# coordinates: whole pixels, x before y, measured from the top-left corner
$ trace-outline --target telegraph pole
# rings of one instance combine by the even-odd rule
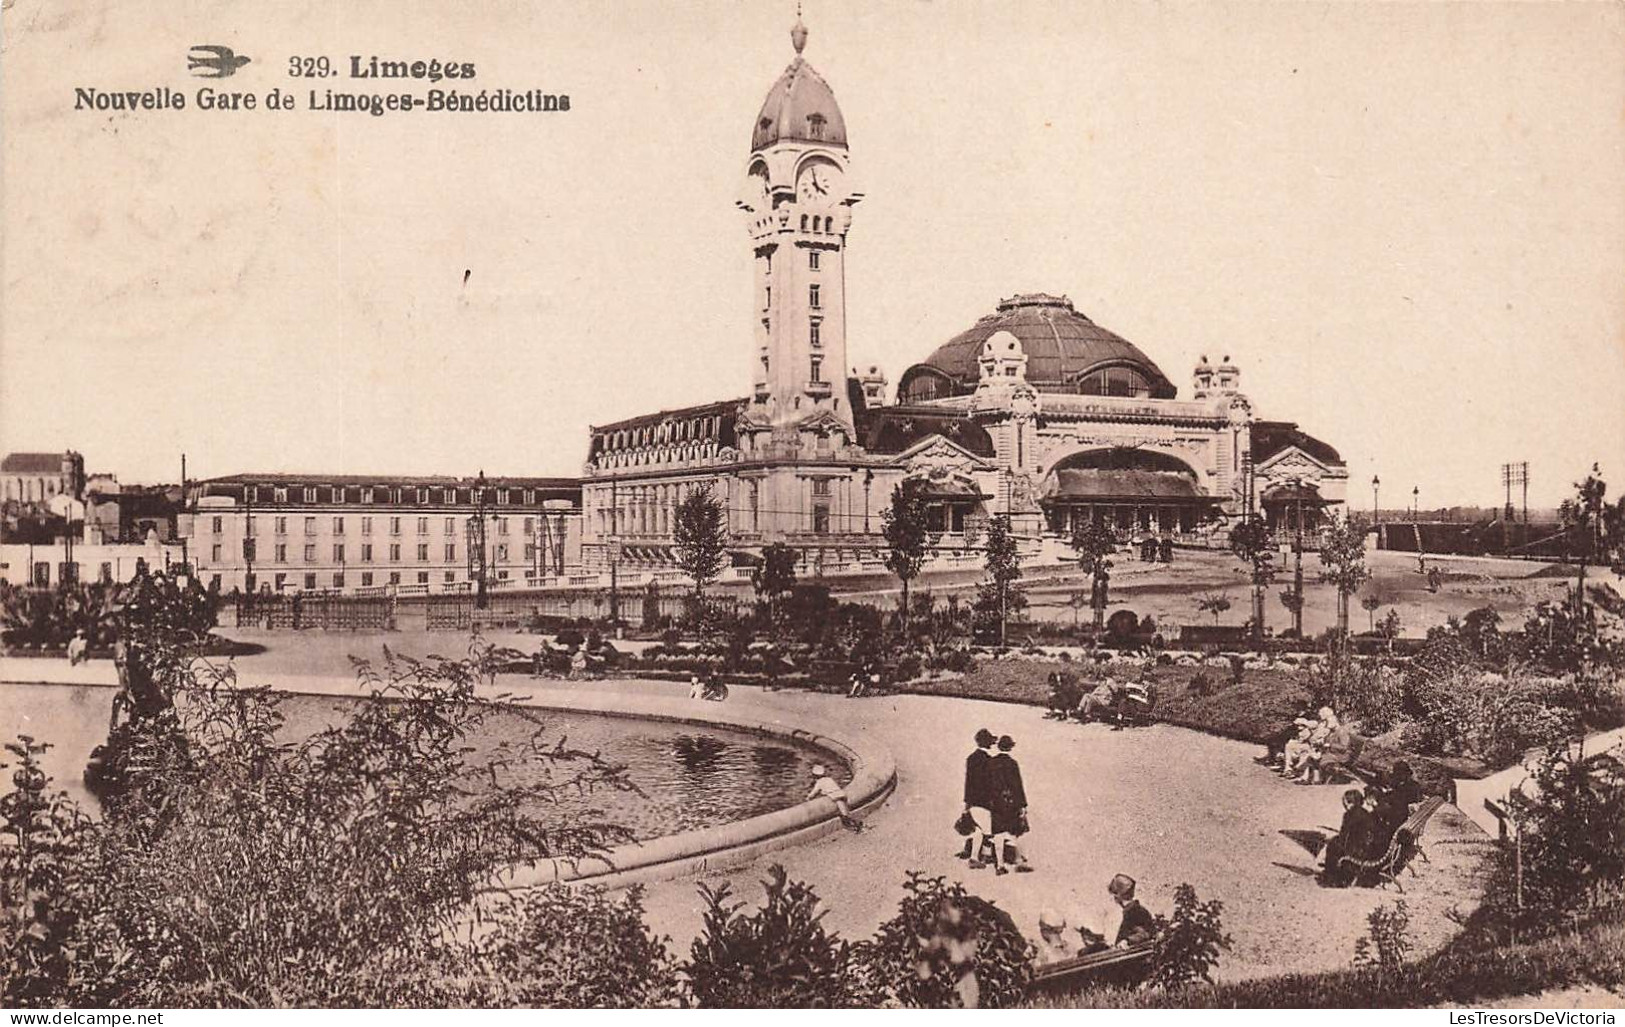
[[[475,483],[475,514],[469,525],[467,546],[470,575],[475,579],[476,591],[475,603],[476,609],[485,610],[488,604],[487,587],[486,528],[486,477],[481,469]]]
[[[618,479],[611,478],[612,494],[610,551],[610,571],[611,577],[610,600],[610,618],[612,624],[618,625],[620,621],[618,595],[618,565],[620,553],[619,526]]]

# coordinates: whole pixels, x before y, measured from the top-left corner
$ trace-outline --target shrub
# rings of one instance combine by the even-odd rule
[[[1221,951],[1231,948],[1232,938],[1222,931],[1222,901],[1201,902],[1192,886],[1183,882],[1175,891],[1175,906],[1172,918],[1158,918],[1158,929],[1150,983],[1167,988],[1175,988],[1201,981],[1212,983],[1211,971],[1218,965]]]
[[[50,949],[33,966],[73,965],[100,969],[48,975],[54,1005],[104,1006],[293,1005],[442,1005],[464,996],[453,984],[472,971],[470,943],[454,939],[473,898],[504,867],[548,857],[579,858],[631,837],[590,809],[562,818],[548,809],[555,796],[627,785],[619,769],[536,734],[475,757],[465,740],[496,712],[534,721],[535,712],[475,695],[492,682],[490,650],[480,642],[467,660],[407,660],[387,655],[382,669],[358,662],[358,677],[369,693],[343,721],[296,741],[280,740],[278,698],[264,690],[234,688],[229,676],[199,681],[190,669],[187,701],[139,730],[173,732],[181,744],[130,748],[149,763],[94,824],[77,832],[75,859],[60,862],[59,902],[74,901],[75,932],[27,931]],[[40,800],[36,790],[0,810],[13,842],[0,832],[0,865],[17,866],[35,859]],[[10,944],[0,971],[0,992],[13,993],[38,974],[12,961]],[[523,765],[534,776],[522,781],[510,769]]]
[[[1412,946],[1409,934],[1408,904],[1402,899],[1396,901],[1393,906],[1377,906],[1367,916],[1368,934],[1356,940],[1354,963],[1356,967],[1375,971],[1387,975],[1396,975],[1403,969]]]
[[[818,895],[808,883],[790,881],[782,865],[770,867],[764,903],[755,913],[742,913],[743,903],[728,903],[733,891],[727,882],[715,888],[702,884],[699,889],[706,906],[701,933],[693,944],[689,961],[682,965],[697,1005],[708,1008],[838,1008],[865,1005],[849,970],[850,946],[823,927]]]
[[[854,955],[858,972],[873,1003],[932,1008],[972,1007],[999,1008],[1019,1002],[1031,977],[1032,948],[1008,915],[992,903],[966,892],[962,884],[910,870],[904,884],[905,893],[897,915],[880,926],[873,940],[855,946]]]
[[[1495,766],[1509,762],[1526,750],[1569,736],[1580,728],[1580,714],[1552,700],[1554,686],[1549,680],[1519,675],[1508,677],[1464,667],[1453,673],[1422,678],[1413,687],[1410,699],[1418,710],[1425,754],[1471,755]]]
[[[482,961],[493,989],[490,1004],[582,1008],[646,1008],[678,1005],[680,998],[675,964],[662,939],[651,935],[645,923],[641,887],[634,886],[619,899],[611,899],[597,889],[554,885],[529,893],[508,910],[498,911],[495,935],[483,946]]]
[[[1572,758],[1563,745],[1546,752],[1532,768],[1532,787],[1512,796],[1512,816],[1521,829],[1518,844],[1503,848],[1491,894],[1503,919],[1518,928],[1549,931],[1571,920],[1625,908],[1625,761],[1620,750]],[[1521,893],[1517,864],[1521,847]]]
[[[1208,696],[1214,694],[1216,687],[1214,680],[1204,671],[1198,671],[1189,681],[1187,687],[1188,692],[1200,696]]]

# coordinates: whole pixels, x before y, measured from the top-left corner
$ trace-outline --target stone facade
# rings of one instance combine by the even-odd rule
[[[745,397],[638,417],[592,428],[583,481],[583,559],[587,569],[660,570],[674,564],[673,525],[678,505],[692,490],[707,489],[725,505],[732,541],[741,551],[786,542],[815,566],[862,564],[882,559],[881,515],[898,483],[913,475],[927,479],[944,551],[973,552],[987,518],[1006,514],[1031,550],[1045,536],[1064,537],[1081,517],[1111,525],[1119,534],[1218,544],[1229,523],[1291,493],[1295,510],[1343,502],[1347,473],[1336,451],[1285,422],[1257,422],[1233,363],[1198,364],[1188,400],[1139,348],[1089,320],[1065,298],[1038,293],[1014,296],[901,376],[896,403],[887,404],[887,377],[876,367],[843,373],[848,366],[843,265],[856,202],[845,123],[829,87],[801,56],[807,32],[797,23],[794,60],[771,89],[753,128],[740,207],[754,263],[754,334],[748,351],[751,391]]]

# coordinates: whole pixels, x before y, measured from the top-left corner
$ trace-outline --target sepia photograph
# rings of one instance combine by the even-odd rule
[[[1595,2],[1000,0],[289,0],[2,0],[0,44],[0,1002],[13,1022],[158,1024],[192,1010],[375,1010],[986,1009],[1040,1011],[1415,1010],[1435,1023],[1614,1024],[1625,983],[1625,5]],[[135,1018],[47,1020],[86,1009]]]

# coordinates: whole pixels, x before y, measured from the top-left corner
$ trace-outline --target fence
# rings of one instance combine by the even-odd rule
[[[237,626],[271,629],[376,630],[385,630],[393,624],[394,603],[388,598],[301,593],[290,596],[244,594],[235,601]]]

